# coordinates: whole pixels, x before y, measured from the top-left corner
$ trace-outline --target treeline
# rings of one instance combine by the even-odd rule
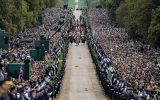
[[[18,33],[23,31],[26,27],[33,27],[39,24],[41,19],[40,19],[43,12],[45,8],[50,7],[52,7],[56,5],[56,2],[59,0],[0,0],[0,28],[7,31],[10,35],[14,35]]]
[[[112,22],[117,26],[126,28],[130,37],[130,38],[143,40],[145,42],[149,43],[153,46],[156,47],[160,47],[160,0],[102,0],[105,5],[107,9],[108,14]]]

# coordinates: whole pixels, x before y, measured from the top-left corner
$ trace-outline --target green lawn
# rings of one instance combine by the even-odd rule
[[[61,67],[62,69],[63,56],[63,52],[61,52],[59,59],[58,68],[58,72],[53,76],[54,78],[54,80],[49,83],[51,84],[55,84],[56,81],[55,81],[60,73]]]
[[[79,10],[81,8],[87,8],[87,5],[86,0],[79,0],[78,2],[78,6]],[[75,8],[76,3],[75,0],[68,0],[68,7],[71,8]]]
[[[68,7],[71,8],[75,8],[76,3],[75,0],[68,0]]]
[[[91,52],[96,59],[97,57],[97,53],[96,49],[92,48],[94,49],[91,49]],[[108,79],[110,79],[112,74],[112,72],[110,70],[108,74]],[[102,68],[102,65],[100,61],[98,61],[98,64],[99,68]],[[111,67],[111,66],[110,65],[110,67]]]

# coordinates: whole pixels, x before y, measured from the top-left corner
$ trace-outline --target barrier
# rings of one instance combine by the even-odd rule
[[[31,66],[29,62],[28,64],[20,63],[22,64],[18,63],[12,63],[8,65],[6,70],[8,74],[8,78],[9,77],[17,79],[19,78],[19,74],[21,65],[23,66],[23,79],[25,80],[29,80],[30,76],[30,66]]]
[[[39,47],[37,48],[47,51],[49,51],[49,40],[36,40],[35,43],[35,48]]]
[[[39,50],[34,49],[30,50],[30,55],[33,60],[34,58],[34,61],[44,61],[45,55],[45,50]]]
[[[0,48],[7,49],[9,48],[8,39],[6,36],[6,32],[5,31],[0,29]]]

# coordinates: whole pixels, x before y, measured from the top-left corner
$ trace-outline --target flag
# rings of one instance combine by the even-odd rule
[[[20,66],[19,77],[19,81],[21,81],[22,83],[23,77],[23,65]]]

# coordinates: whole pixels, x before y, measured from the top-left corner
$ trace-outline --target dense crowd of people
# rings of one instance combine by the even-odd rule
[[[64,27],[62,27],[60,32],[57,32],[54,36],[50,38],[50,51],[45,53],[45,60],[43,61],[34,61],[34,59],[31,59],[30,55],[29,50],[35,48],[34,43],[35,40],[40,40],[42,33],[47,40],[49,36],[53,31],[54,33],[53,28],[57,25],[59,20],[61,16],[65,16],[67,13],[67,11],[60,8],[49,8],[47,9],[46,9],[43,17],[43,24],[39,26],[38,27],[25,29],[25,31],[21,33],[14,37],[10,38],[9,42],[11,47],[7,50],[1,49],[0,52],[0,100],[51,100],[54,95],[56,94],[61,83],[64,71],[64,66],[65,60],[61,63],[63,63],[60,70],[58,67],[59,61],[59,57],[61,52],[64,47],[64,41],[62,37],[61,38],[61,34],[64,30]],[[22,80],[17,79],[13,78],[10,79],[7,75],[6,69],[8,64],[13,63],[23,63],[27,60],[31,61],[31,65],[30,80],[26,81],[22,79]],[[64,58],[65,58],[66,52],[68,52],[64,50]],[[57,72],[60,71],[60,73]],[[53,77],[56,76],[58,77]]]
[[[72,15],[72,18],[70,24],[71,22],[71,27],[69,31],[68,30],[68,35],[69,37],[68,38],[71,44],[74,43],[76,43],[76,46],[78,46],[80,42],[81,43],[85,44],[85,40],[86,40],[85,36],[85,32],[84,21],[82,15],[80,15],[79,18],[77,18],[78,16]],[[74,14],[74,11],[73,12]]]
[[[106,14],[104,9],[99,9],[93,8],[88,10],[89,20],[92,30],[92,35],[87,33],[87,38],[91,54],[94,62],[96,66],[97,73],[99,77],[104,88],[105,92],[111,99],[120,100],[128,100],[132,99],[137,100],[143,99],[150,100],[156,100],[160,99],[160,48],[153,48],[149,45],[145,44],[144,41],[132,40],[129,38],[125,29],[119,28],[114,27]],[[42,33],[46,39],[50,36],[53,32],[54,27],[58,24],[58,19],[62,16],[66,15],[68,11],[57,8],[47,8],[44,14],[43,24],[37,27],[33,28],[25,29],[25,31],[10,39],[10,47],[8,50],[0,49],[0,100],[51,100],[54,95],[55,97],[59,90],[61,85],[65,67],[65,60],[67,52],[66,42],[63,36],[65,34],[69,35],[69,41],[78,43],[81,41],[85,44],[85,37],[84,31],[85,29],[83,25],[81,25],[81,21],[79,22],[75,20],[69,24],[75,24],[71,29],[72,31],[65,32],[65,26],[61,26],[61,31],[57,32],[54,36],[50,38],[50,51],[45,53],[45,61],[34,61],[30,56],[29,50],[34,48],[34,40],[40,40]],[[13,63],[23,63],[28,59],[31,63],[31,71],[30,80],[28,81],[16,79],[9,79],[7,75],[6,68],[8,64]],[[63,58],[62,65],[59,69],[59,58],[61,54],[63,50]]]
[[[99,9],[93,8],[88,10],[89,20],[90,25],[91,25],[93,37],[91,40],[94,45],[93,47],[97,49],[96,50],[98,54],[98,58],[102,60],[101,62],[102,66],[101,64],[103,71],[105,68],[106,72],[104,73],[108,74],[108,71],[111,72],[110,79],[113,79],[112,85],[119,88],[121,87],[125,90],[124,85],[122,87],[122,83],[127,85],[127,87],[132,87],[132,89],[136,91],[137,95],[141,97],[147,97],[147,94],[158,94],[160,93],[160,64],[159,66],[160,60],[160,50],[158,47],[157,49],[153,48],[149,45],[145,44],[144,41],[134,40],[130,39],[125,31],[125,29],[119,28],[114,27],[111,23],[107,15],[106,14],[104,9]],[[112,63],[108,65],[108,63],[106,64],[102,64],[105,62],[108,62]],[[106,70],[106,65],[107,67],[108,70]]]

